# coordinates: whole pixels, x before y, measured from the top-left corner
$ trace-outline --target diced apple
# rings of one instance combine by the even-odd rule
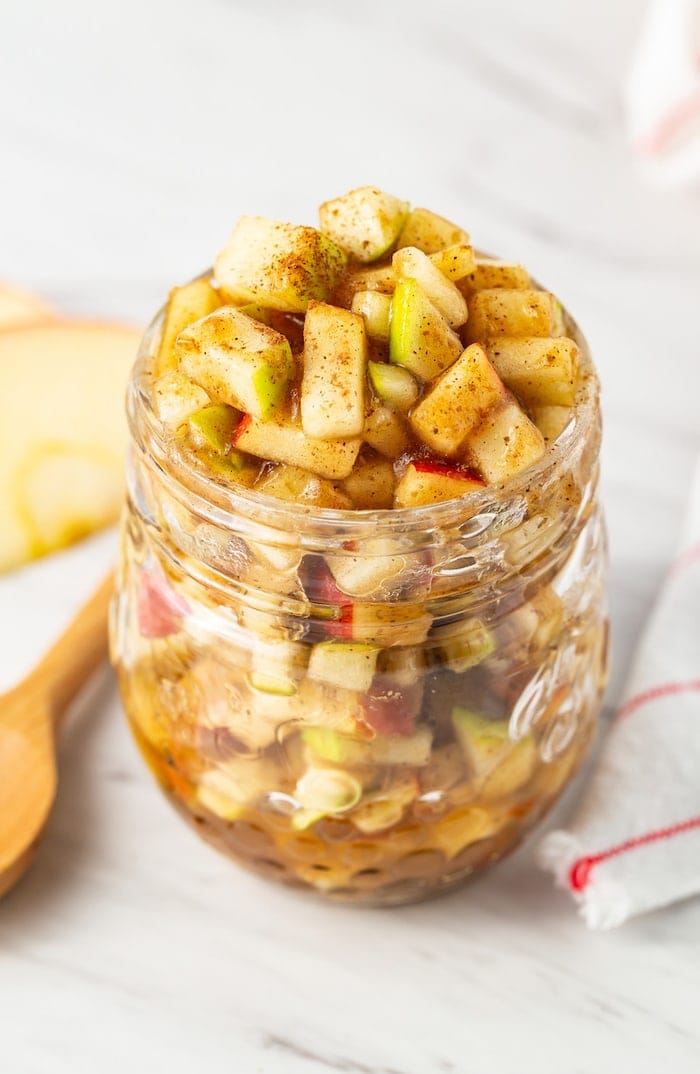
[[[251,685],[255,690],[286,696],[296,694],[305,671],[308,658],[308,646],[300,643],[285,640],[275,641],[267,641],[256,639],[252,652],[249,679]]]
[[[139,580],[136,613],[139,632],[142,637],[153,639],[168,637],[181,629],[183,620],[190,612],[189,604],[182,595],[175,590],[162,569],[156,567],[142,572]]]
[[[347,477],[352,470],[361,445],[361,439],[331,440],[321,440],[307,436],[300,425],[288,419],[263,421],[246,414],[239,424],[234,437],[234,443],[240,450],[264,459],[293,465],[330,479],[341,479]]]
[[[313,647],[309,662],[308,674],[311,679],[360,692],[366,691],[370,686],[375,670],[379,649],[364,643],[329,641],[319,643]]]
[[[561,310],[556,298],[549,292],[534,290],[497,289],[492,288],[477,291],[469,301],[469,319],[466,331],[467,339],[471,342],[484,342],[495,337],[550,337],[562,334]]]
[[[572,416],[572,408],[567,406],[544,405],[546,406],[535,406],[531,408],[532,419],[542,434],[547,443],[554,441],[561,433],[568,424]]]
[[[409,450],[411,443],[405,422],[402,416],[390,407],[372,402],[369,412],[366,417],[363,433],[363,441],[380,454],[391,460],[395,460]]]
[[[352,596],[368,596],[387,586],[393,589],[404,580],[409,573],[415,555],[411,557],[398,553],[396,542],[386,538],[374,538],[363,541],[362,554],[327,555],[327,564],[340,590]]]
[[[389,340],[391,305],[391,296],[377,291],[366,290],[357,292],[353,295],[351,307],[352,312],[363,317],[367,334],[371,338],[383,341]]]
[[[232,448],[233,435],[240,419],[240,413],[232,407],[225,404],[214,404],[198,410],[189,417],[188,426],[192,443],[196,446],[210,448],[219,454],[224,455],[228,454]]]
[[[180,370],[214,397],[258,418],[266,419],[285,401],[289,384],[295,371],[290,345],[285,336],[254,320],[233,307],[223,307],[179,333],[175,346]]]
[[[476,265],[474,251],[470,245],[458,244],[446,248],[430,255],[430,260],[440,271],[445,277],[456,284],[460,281],[474,273]]]
[[[351,505],[358,509],[369,510],[390,508],[393,504],[395,477],[393,467],[389,460],[378,456],[370,458],[358,459],[351,473],[343,482],[343,490],[350,499]]]
[[[231,447],[225,454],[211,449],[197,452],[208,471],[216,477],[222,478],[225,482],[234,482],[249,488],[254,485],[259,475],[260,467],[259,461]]]
[[[326,508],[345,509],[354,507],[351,498],[333,483],[297,466],[281,464],[258,480],[255,486],[256,490],[279,499]]]
[[[488,346],[489,358],[501,378],[523,404],[530,407],[547,405],[571,407],[575,399],[578,368],[579,350],[575,342],[567,337],[553,338],[528,338],[516,339],[501,337],[492,340]]]
[[[391,675],[392,679],[400,686],[407,686],[415,684],[421,680],[424,674],[425,658],[424,647],[419,644],[413,645],[401,644],[401,647],[385,649],[380,656],[378,663],[380,670]]]
[[[531,285],[529,273],[521,264],[493,259],[481,259],[477,257],[473,270],[466,276],[459,281],[459,288],[467,297],[475,291],[487,289],[529,289]]]
[[[410,735],[378,735],[373,739],[354,738],[330,729],[308,726],[302,732],[303,740],[315,756],[322,760],[341,765],[405,765],[421,767],[427,764],[430,758],[432,732],[426,727],[420,727]]]
[[[170,429],[174,429],[186,421],[194,412],[208,406],[210,399],[206,392],[183,374],[177,371],[171,371],[160,376],[154,383],[152,394],[154,413]]]
[[[489,411],[505,399],[506,392],[503,384],[490,362],[483,347],[474,343],[436,380],[409,418],[415,434],[436,453],[448,457],[456,456],[462,443],[471,430],[477,427]]]
[[[300,405],[303,430],[309,436],[322,439],[347,438],[361,434],[364,424],[367,345],[363,318],[357,314],[322,303],[310,302],[304,325],[304,363]]]
[[[389,829],[401,820],[407,808],[414,800],[418,792],[418,786],[414,774],[396,774],[389,783],[384,783],[381,788],[364,795],[362,802],[355,809],[352,816],[352,822],[364,834],[369,835]]]
[[[275,571],[284,572],[296,572],[300,565],[302,557],[302,552],[297,535],[259,524],[256,528],[254,534],[248,538],[248,547],[257,561]]]
[[[416,719],[420,711],[424,689],[422,680],[408,686],[402,686],[393,680],[391,676],[378,674],[374,679],[363,701],[363,721],[369,729],[379,735],[410,735],[414,732]]]
[[[18,327],[50,320],[55,317],[54,311],[38,296],[1,282],[0,287],[0,328]]]
[[[397,279],[415,279],[427,297],[442,314],[452,328],[456,328],[465,323],[468,315],[467,304],[462,294],[425,253],[414,247],[407,247],[397,251],[393,256],[392,263]]]
[[[161,375],[177,368],[177,360],[175,352],[175,341],[178,335],[190,325],[211,313],[221,305],[222,300],[219,294],[207,279],[200,277],[180,287],[176,287],[171,290],[165,312],[157,355],[155,361],[155,373]]]
[[[320,230],[336,244],[349,252],[360,262],[371,262],[382,256],[394,245],[405,222],[409,208],[409,204],[370,185],[352,190],[348,194],[322,204],[319,209]]]
[[[294,796],[304,809],[314,812],[318,816],[344,812],[354,807],[362,797],[362,785],[355,775],[339,769],[313,767],[309,767],[295,787]]]
[[[440,664],[460,673],[479,664],[494,652],[496,645],[495,635],[479,619],[471,618],[436,627],[430,637],[437,644],[440,654]]]
[[[370,361],[368,365],[370,381],[378,397],[390,406],[405,413],[414,405],[419,393],[418,384],[410,372],[404,368],[391,363]]]
[[[469,236],[465,231],[448,220],[424,208],[417,208],[411,211],[401,232],[398,242],[398,247],[414,246],[427,254],[432,254],[452,245],[469,243]]]
[[[53,550],[115,520],[122,504],[124,459],[127,438],[123,402],[128,373],[136,355],[141,333],[118,326],[85,322],[44,322],[0,331],[0,398],[3,410],[0,431],[0,571]]]
[[[272,221],[261,217],[244,216],[239,220],[228,242],[216,258],[215,275],[224,296],[233,303],[253,302],[282,311],[304,313],[312,300],[326,301],[335,289],[345,269],[346,254],[317,229]]]
[[[488,482],[504,482],[539,460],[545,452],[545,443],[541,433],[513,400],[488,416],[480,426],[469,435],[466,442],[467,457]]]
[[[396,286],[392,301],[390,332],[390,361],[406,368],[424,380],[431,380],[454,362],[463,349],[460,338],[450,327],[447,321],[433,304],[415,279],[402,279]]]
[[[347,308],[351,308],[355,294],[367,291],[390,295],[393,293],[396,281],[392,265],[385,265],[379,267],[349,272],[343,276],[333,295],[333,301],[339,305]]]
[[[394,507],[416,507],[461,497],[485,487],[483,480],[471,472],[431,461],[416,461],[408,465],[396,487],[394,501]]]
[[[278,786],[280,778],[278,769],[273,760],[265,757],[234,757],[203,773],[199,779],[197,797],[202,805],[225,820],[236,820],[242,813],[246,805],[251,805]]]
[[[432,622],[431,616],[425,611],[422,605],[383,603],[385,602],[365,603],[356,601],[350,605],[346,618],[354,641],[364,642],[385,648],[391,646],[418,646],[425,641]],[[407,685],[403,680],[400,685]]]
[[[471,773],[482,786],[489,797],[500,797],[515,791],[528,782],[532,775],[537,762],[537,748],[533,738],[529,735],[517,741],[510,739],[508,720],[491,720],[477,713],[461,708],[455,708],[452,713],[452,720],[457,738],[461,745]]]

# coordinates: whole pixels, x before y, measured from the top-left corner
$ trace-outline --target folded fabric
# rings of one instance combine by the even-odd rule
[[[648,9],[625,88],[626,123],[630,140],[648,179],[658,185],[672,187],[690,183],[700,177],[700,0],[653,0]]]
[[[697,471],[681,551],[670,570],[637,651],[621,707],[615,715],[584,798],[568,831],[551,832],[539,847],[539,861],[575,897],[590,928],[612,928],[632,916],[700,893],[700,465]]]

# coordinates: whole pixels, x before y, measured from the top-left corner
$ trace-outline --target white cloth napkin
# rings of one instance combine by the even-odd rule
[[[677,187],[700,179],[700,0],[653,0],[648,9],[625,88],[625,107],[628,136],[635,151],[645,177],[658,186]]]
[[[629,917],[700,893],[700,465],[694,483],[687,523],[680,551],[668,574],[636,654],[621,706],[613,719],[597,765],[569,831],[550,832],[539,847],[539,861],[574,896],[589,927],[602,929],[617,926]]]

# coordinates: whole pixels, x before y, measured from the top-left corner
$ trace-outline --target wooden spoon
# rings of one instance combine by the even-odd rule
[[[47,820],[56,793],[57,775],[55,748],[55,734],[60,718],[82,684],[107,654],[107,617],[114,579],[110,574],[33,671],[18,685],[0,697],[0,896],[9,890],[20,878],[30,864]]]

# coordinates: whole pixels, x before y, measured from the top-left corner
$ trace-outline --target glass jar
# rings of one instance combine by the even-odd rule
[[[406,903],[453,887],[512,850],[555,801],[585,755],[593,735],[606,673],[605,534],[597,497],[600,424],[597,382],[585,341],[571,319],[566,328],[582,347],[581,376],[573,418],[540,462],[513,480],[455,500],[413,509],[362,511],[320,509],[274,499],[232,484],[183,457],[163,433],[150,405],[151,362],[161,331],[162,311],[147,333],[131,380],[128,405],[132,440],[118,590],[112,609],[112,649],[126,712],[139,747],[167,796],[204,838],[233,859],[263,875],[342,899],[379,904]]]

